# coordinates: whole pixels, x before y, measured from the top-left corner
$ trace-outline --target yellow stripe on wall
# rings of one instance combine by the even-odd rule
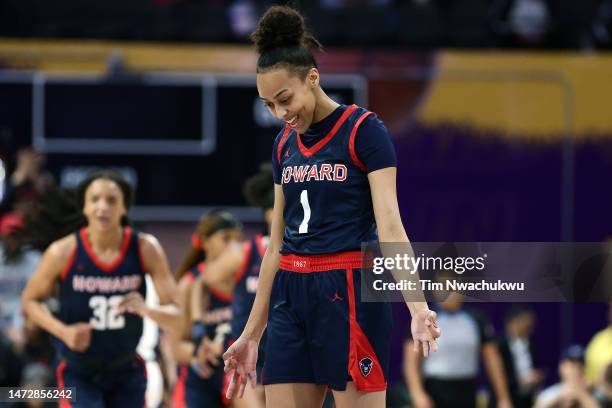
[[[419,118],[427,123],[453,122],[525,136],[548,137],[570,131],[577,137],[602,136],[612,137],[612,55],[552,54],[530,53],[487,53],[443,52],[438,57],[438,76],[431,86],[430,93],[418,111]]]

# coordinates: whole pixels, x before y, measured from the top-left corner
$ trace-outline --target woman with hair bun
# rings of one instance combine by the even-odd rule
[[[228,395],[243,393],[248,379],[255,387],[258,344],[267,325],[267,345],[262,377],[268,407],[320,407],[328,387],[332,390],[337,407],[385,407],[392,309],[388,303],[361,302],[360,291],[361,243],[378,239],[382,242],[409,242],[401,222],[396,195],[396,160],[394,148],[387,130],[375,114],[355,105],[342,105],[331,99],[320,86],[320,74],[312,51],[321,50],[321,44],[305,28],[303,17],[294,9],[284,6],[273,6],[266,11],[252,37],[259,55],[257,66],[257,86],[260,98],[274,116],[286,123],[275,139],[272,155],[272,169],[275,186],[270,240],[261,265],[257,293],[251,313],[242,333],[224,355],[225,369],[232,374]],[[411,328],[416,350],[421,345],[425,356],[436,349],[436,339],[440,334],[435,315],[424,302],[406,302],[412,316]]]

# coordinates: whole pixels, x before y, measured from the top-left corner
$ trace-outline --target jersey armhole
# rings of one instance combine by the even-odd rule
[[[368,116],[374,113],[370,111],[367,111],[360,116],[357,120],[351,132],[349,139],[349,151],[351,158],[355,165],[365,172],[367,171],[366,167],[363,163],[358,157],[355,150],[355,140],[358,128],[361,124]]]
[[[63,281],[65,280],[67,276],[75,261],[78,250],[78,239],[77,239],[73,250],[66,264],[60,273],[60,280]]]
[[[243,248],[244,259],[240,267],[235,276],[234,281],[236,283],[240,282],[240,281],[245,274],[250,260],[253,244],[252,246],[252,241],[248,241],[244,243]]]

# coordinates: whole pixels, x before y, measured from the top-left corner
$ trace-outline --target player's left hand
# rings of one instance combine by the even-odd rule
[[[412,317],[411,326],[411,331],[414,344],[414,351],[417,352],[422,344],[422,348],[424,357],[428,357],[430,351],[434,352],[437,351],[438,347],[436,340],[442,334],[438,323],[436,319],[437,315],[436,312],[426,309],[417,311]]]
[[[133,291],[127,294],[123,299],[118,306],[119,313],[130,313],[135,314],[141,317],[144,317],[146,313],[146,304],[144,299],[142,295],[138,292]]]

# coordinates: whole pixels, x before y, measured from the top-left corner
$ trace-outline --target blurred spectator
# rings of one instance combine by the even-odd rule
[[[582,347],[578,345],[573,345],[566,349],[563,354],[559,366],[559,374],[562,381],[545,389],[538,395],[535,406],[537,408],[562,408],[569,407],[596,408],[600,406],[591,394],[587,384],[584,369],[584,351]]]
[[[504,365],[509,390],[514,408],[532,407],[537,387],[542,383],[543,373],[535,367],[534,359],[536,355],[531,337],[535,323],[535,316],[532,309],[527,306],[515,305],[508,310],[505,320],[505,332],[498,340],[498,345]]]
[[[53,179],[49,173],[42,171],[45,160],[44,156],[29,149],[23,149],[18,152],[16,169],[7,179],[5,185],[5,192],[0,203],[0,329],[11,341],[16,348],[22,349],[25,342],[23,327],[23,319],[21,308],[20,295],[27,281],[37,266],[40,259],[40,252],[25,248],[20,251],[11,251],[10,244],[11,240],[9,236],[23,226],[23,218],[39,196],[53,184]],[[11,258],[8,254],[16,254]]]
[[[497,407],[511,407],[510,396],[507,388],[503,364],[497,346],[494,341],[494,329],[488,320],[481,314],[463,307],[462,301],[452,296],[442,303],[438,312],[438,320],[446,335],[438,339],[439,351],[431,354],[423,362],[420,353],[414,353],[412,341],[407,341],[404,350],[404,375],[408,383],[413,406],[419,408],[464,408],[476,406],[476,389],[480,357],[481,353],[489,377],[498,398]]]
[[[602,374],[606,366],[612,363],[612,303],[610,303],[609,314],[609,324],[606,328],[595,334],[589,343],[586,350],[586,377],[590,385],[593,384],[602,378]]]
[[[0,334],[0,387],[14,387],[20,385],[23,367],[23,363],[13,344],[9,340],[1,331]]]
[[[551,19],[550,10],[546,0],[497,0],[493,3],[491,12],[493,19],[495,32],[510,45],[542,45],[549,35],[551,24]]]
[[[51,174],[43,170],[46,159],[44,155],[38,153],[30,149],[22,149],[17,154],[17,163],[15,171],[6,180],[4,191],[0,204],[0,235],[6,235],[22,224],[21,218],[23,213],[32,202],[44,191],[54,184],[54,180]]]
[[[595,398],[602,408],[612,408],[612,364],[609,364],[604,371],[602,378],[601,384],[597,387],[594,393]]]
[[[24,251],[12,262],[8,263],[5,257],[3,242],[0,240],[0,332],[2,332],[21,349],[24,343],[23,326],[24,321],[21,306],[20,296],[29,278],[35,270],[40,260],[40,254],[38,251],[28,250]]]
[[[255,29],[257,24],[256,7],[252,0],[236,0],[230,5],[228,10],[230,27],[233,33],[236,38],[248,38],[249,36]]]
[[[323,8],[331,9],[335,9],[353,7],[376,6],[387,6],[391,4],[393,0],[320,0],[320,3]]]

